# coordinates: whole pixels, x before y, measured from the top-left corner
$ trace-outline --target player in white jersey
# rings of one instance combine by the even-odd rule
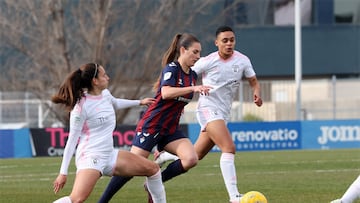
[[[351,184],[341,198],[336,200],[331,201],[331,203],[352,203],[359,199],[360,199],[360,174],[355,181]]]
[[[235,35],[233,29],[227,26],[222,26],[217,29],[215,44],[219,50],[204,57],[199,59],[192,68],[197,74],[202,75],[202,81],[203,85],[212,87],[208,96],[205,97],[200,94],[197,110],[197,119],[201,126],[201,132],[194,146],[200,160],[205,157],[208,152],[216,145],[221,149],[222,154],[220,160],[220,166],[225,185],[229,195],[230,201],[236,203],[240,202],[240,193],[238,192],[234,157],[236,149],[230,133],[227,127],[227,123],[230,117],[231,106],[237,89],[243,76],[247,78],[253,91],[253,101],[258,106],[262,106],[262,100],[260,96],[260,87],[251,63],[248,57],[235,50]],[[165,157],[174,158],[166,153],[156,154],[156,162],[160,164],[168,159]]]
[[[227,127],[227,122],[230,117],[231,106],[237,89],[243,76],[247,78],[253,91],[253,101],[258,106],[262,106],[262,100],[260,96],[260,86],[258,82],[250,60],[244,55],[239,52],[234,50],[235,46],[235,35],[232,29],[226,26],[223,26],[217,29],[215,44],[218,48],[217,52],[212,53],[205,57],[200,59],[192,68],[197,74],[201,74],[203,84],[213,87],[208,97],[204,97],[200,96],[197,109],[197,117],[202,130],[195,144],[195,149],[200,160],[211,150],[214,145],[218,146],[222,152],[220,160],[220,165],[221,171],[230,200],[230,202],[240,202],[240,194],[237,187],[237,181],[234,160],[236,149],[230,133]]]
[[[208,122],[221,119],[224,120],[229,120],[232,103],[237,90],[240,84],[241,79],[244,75],[248,79],[256,76],[249,59],[244,55],[237,51],[234,51],[232,57],[225,60],[220,56],[218,52],[214,52],[205,57],[200,59],[192,69],[199,74],[202,74],[202,82],[213,87],[213,88],[210,92],[211,96],[205,97],[200,96],[198,103],[197,112],[198,120],[200,123],[202,130],[204,130]]]
[[[94,63],[90,63],[82,66],[77,70],[72,72],[66,79],[56,95],[51,98],[54,103],[63,104],[70,113],[70,126],[68,140],[65,147],[60,172],[53,184],[55,194],[64,187],[67,179],[68,169],[72,157],[76,149],[76,163],[77,171],[72,191],[70,195],[56,200],[55,203],[73,203],[84,202],[88,197],[95,186],[96,182],[102,175],[111,176],[147,176],[146,179],[149,191],[152,195],[154,202],[162,203],[166,202],[166,197],[164,188],[161,178],[161,172],[159,166],[151,161],[143,157],[127,151],[114,149],[113,144],[113,133],[116,123],[115,110],[125,108],[141,105],[151,105],[155,100],[151,98],[147,98],[140,100],[129,100],[116,98],[107,90],[109,78],[102,66]]]

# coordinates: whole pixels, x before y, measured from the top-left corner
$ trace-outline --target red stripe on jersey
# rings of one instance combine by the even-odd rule
[[[148,133],[153,134],[159,133],[160,135],[169,134],[173,134],[179,126],[180,118],[185,106],[193,98],[193,93],[188,94],[178,98],[166,100],[162,99],[161,90],[160,92],[161,87],[160,86],[155,98],[156,99],[155,103],[149,106],[138,123],[137,128],[137,132],[144,132]],[[185,87],[195,85],[196,83],[197,76],[195,72],[191,70],[189,74],[184,73],[177,62],[175,66],[167,67],[163,70],[174,73],[172,77],[176,77],[175,84],[166,84],[175,87]]]

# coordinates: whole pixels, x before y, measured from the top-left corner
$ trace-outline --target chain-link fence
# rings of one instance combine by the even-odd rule
[[[301,102],[302,120],[355,119],[360,118],[360,95],[356,93],[360,88],[360,79],[330,79],[303,80],[301,86]],[[296,88],[294,80],[260,80],[261,88],[261,95],[264,102],[263,106],[259,108],[252,101],[252,92],[250,87],[246,81],[242,82],[232,107],[231,121],[281,121],[296,120],[296,100]],[[1,128],[40,127],[51,127],[63,125],[53,115],[51,111],[51,102],[37,99],[35,96],[27,92],[0,92],[0,122]],[[182,123],[196,123],[196,110],[197,98],[194,98],[192,102],[187,105],[181,120]],[[125,120],[130,123],[136,123],[140,115],[141,108],[135,108],[130,112]]]

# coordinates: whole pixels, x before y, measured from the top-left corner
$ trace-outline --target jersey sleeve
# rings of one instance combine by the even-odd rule
[[[193,67],[191,67],[192,70],[196,72],[197,75],[198,73],[198,75],[206,71],[206,69],[208,65],[208,59],[205,57],[200,58],[196,63],[195,63]]]
[[[68,174],[68,170],[70,163],[72,157],[73,157],[76,147],[79,138],[85,121],[86,116],[84,111],[78,102],[70,114],[70,126],[68,138],[64,151],[62,162],[60,170],[60,174],[66,175]]]
[[[163,69],[160,80],[160,87],[165,86],[176,86],[176,80],[178,73],[177,63],[173,62],[169,64]]]
[[[122,109],[132,107],[141,105],[140,104],[140,100],[133,100],[123,99],[117,98],[112,95],[109,90],[107,90],[107,89],[103,91],[103,96],[107,97],[111,100],[112,106],[113,104],[114,109]]]
[[[256,74],[250,61],[249,59],[246,64],[246,67],[244,69],[244,76],[247,78],[254,77]]]

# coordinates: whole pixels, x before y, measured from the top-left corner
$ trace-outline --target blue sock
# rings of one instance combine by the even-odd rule
[[[111,179],[111,180],[107,186],[107,187],[103,193],[98,203],[108,203],[110,200],[116,193],[119,190],[131,179],[134,177],[115,176],[114,175]]]
[[[183,167],[179,158],[178,160],[174,161],[168,165],[166,169],[163,171],[162,172],[162,181],[164,182],[171,179],[172,178],[177,176],[186,172]]]

